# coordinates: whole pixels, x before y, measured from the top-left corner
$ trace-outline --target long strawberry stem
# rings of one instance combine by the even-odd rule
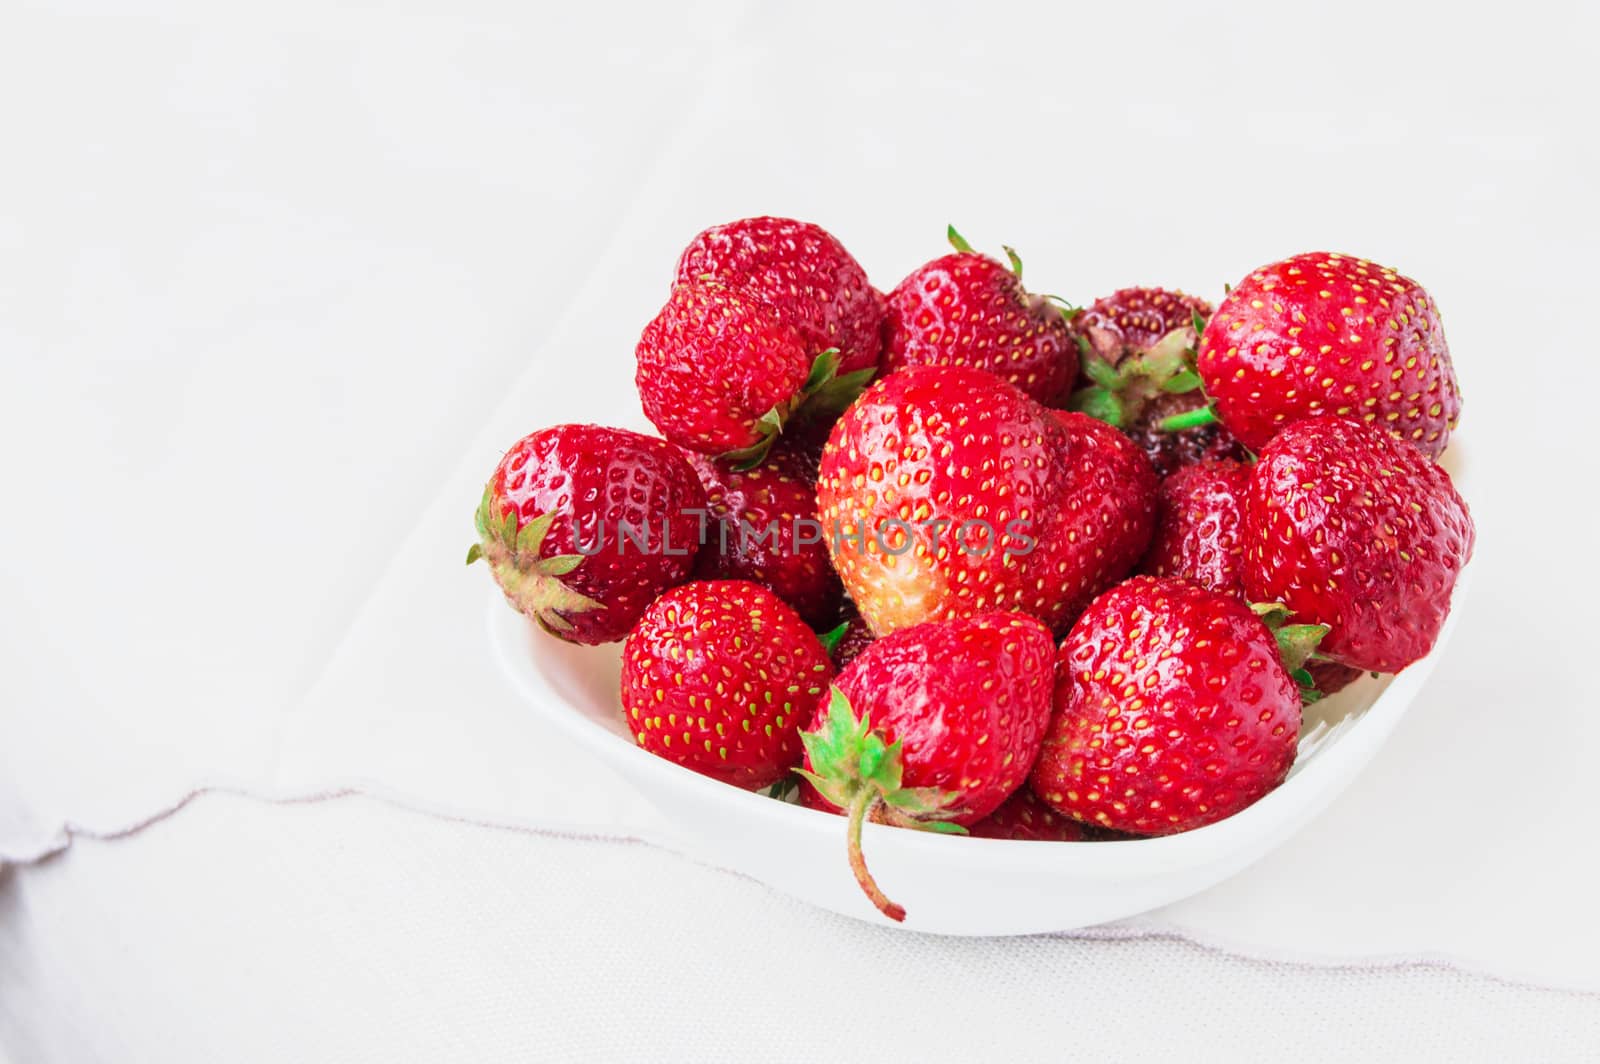
[[[888,899],[879,887],[867,867],[861,847],[862,827],[868,813],[878,800],[878,792],[873,788],[863,786],[857,791],[848,808],[848,824],[847,843],[849,863],[859,885],[878,910],[895,922],[903,922],[907,914],[904,908]]]
[[[1196,427],[1214,424],[1219,420],[1211,406],[1203,406],[1194,410],[1170,416],[1157,423],[1156,428],[1163,432],[1177,432]]]

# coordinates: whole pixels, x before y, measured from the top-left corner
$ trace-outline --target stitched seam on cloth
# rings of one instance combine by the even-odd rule
[[[29,853],[11,854],[0,851],[0,868],[37,866],[69,850],[74,841],[112,842],[127,839],[178,814],[193,803],[210,796],[232,797],[272,805],[309,805],[356,798],[428,818],[490,830],[572,841],[642,846],[672,855],[700,867],[772,888],[745,873],[709,862],[630,829],[599,830],[579,825],[490,820],[458,810],[416,802],[370,782],[299,791],[268,792],[231,784],[206,785],[189,790],[168,804],[126,824],[106,829],[64,822],[53,841]],[[1331,972],[1438,971],[1464,975],[1514,989],[1539,991],[1589,1001],[1600,1001],[1600,992],[1504,976],[1441,954],[1384,954],[1352,959],[1235,943],[1176,926],[1126,922],[1023,937],[1058,938],[1086,941],[1119,942],[1161,941],[1186,944],[1217,956],[1259,965],[1282,966]]]

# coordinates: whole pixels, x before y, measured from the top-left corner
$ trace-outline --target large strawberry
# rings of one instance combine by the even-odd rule
[[[1038,621],[1021,614],[987,613],[967,619],[923,624],[877,640],[838,676],[834,695],[802,735],[806,750],[805,779],[826,803],[847,813],[848,858],[860,884],[882,913],[901,921],[906,911],[885,897],[866,869],[860,846],[862,821],[877,813],[887,823],[908,827],[958,831],[985,818],[1022,784],[1037,754],[1051,710],[1054,649],[1050,634]]]
[[[1360,419],[1411,443],[1431,457],[1443,452],[1460,415],[1460,399],[1453,367],[1434,301],[1417,282],[1363,259],[1325,252],[1298,255],[1256,270],[1232,290],[1208,321],[1199,347],[1198,370],[1223,426],[1257,452],[1284,426],[1306,417],[1330,415]]]
[[[1208,591],[1186,580],[1137,576],[1098,597],[1078,620],[1060,647],[1057,659],[1055,714],[1029,785],[1051,808],[1083,822],[1143,836],[1181,832],[1225,818],[1252,804],[1282,782],[1294,760],[1301,717],[1300,691],[1290,672],[1298,669],[1324,629],[1289,626],[1277,638],[1251,609],[1235,597]],[[1297,660],[1283,661],[1286,646]]]
[[[814,472],[802,454],[780,445],[761,466],[741,472],[727,462],[686,451],[706,491],[709,511],[715,522],[708,530],[698,569],[704,577],[747,580],[764,585],[790,604],[810,625],[821,626],[836,618],[842,595],[840,583],[831,566],[827,547],[817,524]]]
[[[621,639],[656,595],[688,578],[694,566],[706,496],[692,468],[671,444],[633,432],[591,425],[565,424],[535,432],[519,441],[503,456],[485,490],[475,518],[479,539],[468,552],[468,564],[484,558],[511,605],[562,639],[591,645]]]
[[[1186,466],[1162,480],[1159,491],[1159,508],[1156,531],[1150,549],[1140,567],[1142,572],[1159,576],[1178,576],[1188,578],[1211,590],[1243,596],[1243,502],[1252,467],[1240,462],[1221,460]]]
[[[1062,631],[1093,595],[1130,571],[1145,551],[1153,527],[1156,477],[1140,450],[1116,430],[1083,415],[1047,410],[992,374],[965,366],[916,366],[877,381],[837,423],[823,456],[818,488],[819,512],[835,565],[850,596],[871,628],[879,635],[923,621],[962,617],[999,609],[1029,612]]]
[[[1212,306],[1202,299],[1159,288],[1125,288],[1096,301],[1073,318],[1072,326],[1083,350],[1082,366],[1087,382],[1073,394],[1069,405],[1122,429],[1142,446],[1163,478],[1182,466],[1206,459],[1244,458],[1243,447],[1205,411],[1206,403],[1194,365],[1194,346]]]
[[[784,778],[802,759],[799,729],[814,717],[834,670],[816,637],[795,612],[765,588],[743,581],[711,581],[686,584],[662,595],[646,611],[624,645],[620,696],[628,724],[641,748],[703,774],[748,789],[764,787]]]
[[[955,365],[975,367],[993,372],[1039,401],[1057,400],[1072,384],[1078,371],[1077,351],[1062,308],[1046,297],[1032,294],[1021,286],[1021,261],[1008,247],[1009,267],[974,251],[951,227],[949,237],[956,250],[913,271],[888,296],[886,371],[922,365]]]
[[[864,269],[834,236],[815,224],[782,217],[752,217],[709,228],[691,240],[677,264],[676,279],[679,284],[710,280],[766,301],[777,309],[781,318],[797,329],[812,359],[831,347],[839,351],[839,374],[877,370],[882,347],[883,296],[871,287]]]
[[[1251,600],[1283,602],[1298,619],[1332,627],[1320,650],[1324,655],[1357,669],[1394,673],[1422,657],[1432,648],[1448,612],[1456,579],[1472,553],[1475,532],[1468,509],[1445,471],[1420,452],[1373,425],[1342,418],[1316,418],[1295,423],[1279,432],[1262,452],[1246,491],[1244,585]]]
[[[796,412],[806,403],[838,410],[850,401],[872,371],[838,378],[838,351],[831,349],[813,355],[800,332],[774,306],[757,295],[743,293],[711,281],[693,281],[677,285],[660,313],[645,327],[636,349],[636,383],[645,413],[666,438],[684,448],[723,457],[744,467],[759,463]]]

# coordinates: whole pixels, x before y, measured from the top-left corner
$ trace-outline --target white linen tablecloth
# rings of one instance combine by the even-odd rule
[[[1032,1022],[1036,1049],[1068,1037],[1097,1001],[1205,990],[1124,1036],[1191,1045],[1229,1000],[1271,1008],[1270,986],[1311,1050],[1368,1043],[1319,1040],[1370,1014],[1372,1046],[1510,1045],[1481,1032],[1491,1015],[1507,1035],[1570,1051],[1600,1012],[1600,924],[1593,910],[1592,767],[1600,753],[1600,713],[1583,665],[1598,579],[1580,565],[1594,523],[1587,416],[1567,411],[1600,389],[1583,322],[1599,227],[1587,49],[1597,16],[1578,5],[1526,4],[1504,18],[1391,5],[1037,5],[979,14],[941,5],[689,5],[535,11],[522,5],[13,5],[0,13],[0,856],[25,859],[59,848],[68,822],[107,833],[217,781],[266,796],[353,786],[420,808],[604,836],[650,834],[653,814],[601,768],[532,721],[499,677],[484,639],[484,574],[461,569],[471,510],[492,463],[520,434],[557,419],[639,422],[630,369],[637,330],[664,298],[676,250],[700,227],[753,212],[810,217],[836,231],[883,288],[938,251],[952,221],[981,247],[1019,247],[1030,283],[1078,300],[1133,282],[1213,294],[1259,262],[1323,246],[1365,254],[1422,278],[1441,306],[1466,395],[1462,453],[1480,535],[1472,592],[1455,641],[1411,713],[1362,779],[1305,833],[1226,884],[1113,932],[1156,936],[1135,944],[1061,938],[960,945],[896,936],[815,913],[737,879],[645,846],[508,836],[352,799],[291,806],[204,797],[158,826],[15,868],[0,882],[0,1049],[22,1060],[556,1056],[656,1047],[680,1057],[694,1044],[669,1004],[728,993],[751,1009],[759,970],[776,993],[816,998],[813,961],[756,967],[758,941],[779,957],[829,957],[828,974],[863,993],[887,967],[927,964],[978,1030]],[[673,968],[671,993],[616,996],[692,940],[706,964]],[[1278,1046],[1292,1025],[1227,1028],[1216,1047]],[[672,928],[629,907],[628,883],[674,898]],[[332,1002],[299,1032],[268,1031],[321,986]],[[572,883],[595,887],[586,922],[571,919]],[[162,1043],[194,994],[192,1038]],[[872,1042],[866,1025],[829,1027],[819,1038]],[[711,934],[719,912],[739,912],[738,935]],[[415,1014],[443,986],[436,1029]]]

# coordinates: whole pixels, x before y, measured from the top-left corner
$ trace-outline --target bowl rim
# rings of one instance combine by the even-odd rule
[[[1334,740],[1318,750],[1283,783],[1243,810],[1203,827],[1169,835],[1097,841],[1089,846],[1041,846],[1038,841],[955,836],[870,823],[863,826],[875,851],[890,847],[918,853],[946,855],[980,846],[989,861],[1038,865],[1041,861],[1077,868],[1091,864],[1110,873],[1149,864],[1189,863],[1198,858],[1216,860],[1249,848],[1252,842],[1334,794],[1342,783],[1353,778],[1381,745],[1430,676],[1455,627],[1469,567],[1463,567],[1453,591],[1450,612],[1430,653],[1392,677],[1386,687]],[[655,755],[594,722],[554,686],[532,654],[521,645],[534,628],[490,586],[486,612],[488,635],[501,668],[517,693],[563,733],[607,763],[638,789],[636,777],[707,802],[731,804],[742,816],[766,818],[788,830],[838,833],[839,815],[776,799],[719,781]]]

